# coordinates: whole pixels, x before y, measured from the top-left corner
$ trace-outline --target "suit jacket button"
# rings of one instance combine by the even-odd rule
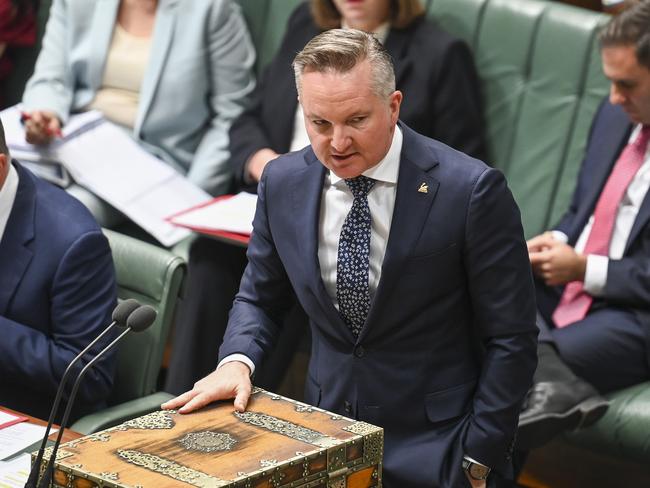
[[[365,352],[363,346],[359,345],[360,346],[356,346],[354,350],[354,354],[357,358],[361,358],[364,356]]]
[[[347,414],[351,414],[352,412],[352,406],[350,402],[346,401],[344,401],[344,409]]]

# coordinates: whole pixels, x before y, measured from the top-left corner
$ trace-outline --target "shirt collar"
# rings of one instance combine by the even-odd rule
[[[396,124],[391,145],[385,157],[379,163],[363,172],[363,175],[375,180],[391,184],[396,184],[398,178],[400,157],[403,140],[403,136],[400,128]],[[329,175],[330,181],[332,185],[336,184],[343,180],[330,170]]]

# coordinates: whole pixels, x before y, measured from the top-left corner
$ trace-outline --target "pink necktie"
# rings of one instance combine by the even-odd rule
[[[608,256],[610,243],[619,205],[631,181],[643,163],[648,143],[650,139],[650,126],[644,125],[634,142],[629,143],[624,149],[615,164],[595,207],[593,224],[583,254],[587,255],[592,254]],[[574,281],[567,284],[562,295],[559,303],[553,314],[555,325],[560,328],[583,319],[587,314],[593,300],[592,296],[583,291],[583,281]]]

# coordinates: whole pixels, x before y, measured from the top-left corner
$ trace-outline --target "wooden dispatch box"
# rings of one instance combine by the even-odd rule
[[[296,487],[315,488],[361,488],[382,486],[383,429],[366,423],[352,420],[260,389],[255,387],[245,413],[234,412],[232,401],[216,403],[197,412],[182,415],[172,411],[159,411],[126,422],[118,426],[62,444],[57,454],[53,486],[70,488],[121,487],[144,488],[185,487],[215,488],[219,487],[264,488]],[[50,447],[44,459],[50,459]]]

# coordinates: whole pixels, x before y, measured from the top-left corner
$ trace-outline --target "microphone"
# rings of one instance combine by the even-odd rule
[[[102,332],[85,348],[70,362],[65,371],[59,384],[50,413],[48,422],[38,454],[24,488],[36,488],[37,479],[48,437],[56,415],[65,385],[74,365],[99,341],[110,331],[116,326],[127,327],[127,322],[132,313],[142,305],[134,299],[127,299],[116,306],[112,313],[112,323]]]
[[[127,328],[115,339],[86,364],[79,374],[73,385],[60,426],[56,441],[53,447],[50,457],[38,486],[40,488],[48,488],[51,483],[56,456],[70,413],[75,398],[81,381],[88,370],[105,354],[110,350],[125,336],[131,331],[136,332],[141,332],[151,326],[156,317],[157,313],[151,306],[144,305],[139,307],[130,314],[126,322]]]

